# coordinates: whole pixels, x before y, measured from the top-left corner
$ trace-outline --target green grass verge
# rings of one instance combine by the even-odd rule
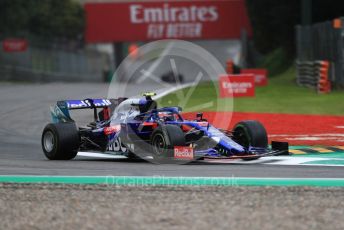
[[[264,68],[268,69],[270,77],[274,77],[284,72],[289,68],[292,63],[292,59],[288,57],[288,56],[284,49],[282,48],[278,48],[273,51],[264,57],[258,65],[258,68]]]
[[[256,87],[256,97],[236,98],[234,100],[234,111],[243,112],[256,112],[279,113],[314,114],[344,115],[344,105],[343,101],[344,95],[344,91],[334,91],[329,94],[317,94],[315,90],[297,86],[295,82],[295,69],[290,67],[287,71],[273,78],[269,79],[269,84],[265,87]],[[230,103],[228,103],[229,99],[223,98],[217,99],[217,95],[218,87],[217,82],[213,83],[206,82],[198,85],[194,90],[191,97],[189,99],[183,106],[184,111],[194,111],[193,107],[205,104],[210,101],[214,102],[212,105],[201,109],[201,111],[230,111],[231,109]],[[191,88],[187,88],[168,95],[159,100],[160,107],[161,106],[181,105],[181,100],[176,95],[186,95]]]

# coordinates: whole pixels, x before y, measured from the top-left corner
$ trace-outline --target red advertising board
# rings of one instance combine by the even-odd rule
[[[258,86],[266,86],[268,83],[268,79],[267,77],[268,73],[267,69],[242,69],[241,72],[243,74],[253,74],[255,79],[255,85]]]
[[[3,50],[6,52],[23,52],[27,50],[28,43],[27,40],[23,39],[12,38],[10,39],[6,39],[2,41]]]
[[[250,74],[239,74],[237,75],[221,75],[219,79],[220,97],[253,97],[255,96],[255,92],[254,75]]]
[[[130,41],[142,41],[162,39],[218,39],[239,38],[241,33],[242,29],[246,29],[250,36],[252,32],[244,0],[195,0],[191,1],[179,0],[161,1],[151,0],[149,1],[106,2],[104,3],[89,3],[85,4],[86,16],[86,41],[90,43],[103,42]]]

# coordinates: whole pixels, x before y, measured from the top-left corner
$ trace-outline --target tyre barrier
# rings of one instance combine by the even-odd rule
[[[317,68],[319,69],[318,73],[319,73],[318,79],[319,77],[317,88],[317,92],[320,93],[329,93],[331,90],[331,84],[329,80],[329,69],[330,63],[327,61],[320,61]]]
[[[226,72],[229,74],[233,74],[234,72],[234,62],[230,59],[229,58],[226,62]]]
[[[304,86],[309,88],[316,89],[318,93],[329,93],[331,90],[331,83],[329,79],[330,69],[330,62],[325,60],[321,60],[323,61],[298,61],[296,62],[297,72],[297,84],[301,86]]]

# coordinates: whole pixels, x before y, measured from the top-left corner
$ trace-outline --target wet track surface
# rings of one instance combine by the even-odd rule
[[[243,165],[239,164],[233,165],[194,163],[186,165],[157,165],[143,161],[115,160],[78,157],[70,161],[49,161],[44,156],[40,144],[40,136],[44,126],[50,121],[49,106],[54,104],[58,100],[67,99],[80,99],[94,97],[107,97],[108,84],[83,83],[75,84],[71,83],[27,84],[0,83],[0,103],[1,107],[0,116],[0,175],[9,174],[14,175],[24,174],[29,175],[101,175],[124,176],[192,176],[211,177],[215,176],[226,177],[312,177],[316,178],[339,177],[344,177],[344,171],[342,167],[306,166],[255,165]],[[136,85],[125,90],[128,95],[134,95],[138,93]],[[141,85],[142,91],[153,85]]]

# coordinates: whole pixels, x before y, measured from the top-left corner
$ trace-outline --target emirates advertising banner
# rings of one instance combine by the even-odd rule
[[[86,28],[86,41],[90,43],[104,42],[137,41],[143,41],[163,39],[230,39],[239,38],[242,31],[244,28],[250,36],[252,32],[248,17],[244,0],[230,0],[186,1],[142,1],[122,2],[100,3],[89,3],[85,5],[87,25]]]
[[[3,51],[8,52],[22,52],[26,51],[28,47],[28,43],[26,39],[16,38],[9,38],[2,41]]]
[[[220,95],[221,98],[232,97],[254,97],[255,95],[255,79],[253,74],[232,74],[234,75],[228,74],[230,75],[221,75],[219,79],[219,83]]]

